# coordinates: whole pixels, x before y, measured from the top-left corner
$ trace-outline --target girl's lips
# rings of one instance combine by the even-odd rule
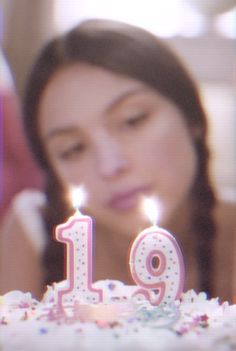
[[[147,193],[147,187],[138,187],[140,188],[131,189],[124,192],[119,192],[121,193],[114,194],[108,202],[108,206],[113,209],[122,211],[131,209],[135,207],[145,193]]]

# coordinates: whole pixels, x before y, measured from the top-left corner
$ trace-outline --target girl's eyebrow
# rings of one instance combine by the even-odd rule
[[[110,112],[127,99],[128,99],[133,96],[136,95],[150,91],[151,90],[146,87],[141,86],[143,87],[136,87],[127,91],[126,91],[117,97],[110,103],[106,109],[106,113]],[[55,128],[50,131],[46,134],[45,139],[50,139],[56,137],[64,136],[74,134],[75,132],[75,127],[73,126],[67,126],[65,127],[61,127]]]
[[[129,89],[131,90],[126,91],[117,97],[110,103],[106,109],[107,114],[108,113],[112,111],[114,109],[120,104],[131,97],[138,94],[144,93],[149,91],[151,90],[147,88],[149,87],[142,86],[140,87],[136,87],[133,89]]]
[[[50,131],[46,134],[45,139],[49,139],[50,138],[64,136],[68,135],[75,134],[75,127],[73,126],[69,126],[67,127],[61,127],[55,128]]]

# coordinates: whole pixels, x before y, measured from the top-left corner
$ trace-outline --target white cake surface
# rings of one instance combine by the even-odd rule
[[[30,293],[24,293],[20,291],[12,291],[0,297],[0,351],[43,351],[47,350],[64,351],[110,351],[117,350],[132,351],[197,350],[201,351],[210,350],[219,351],[236,350],[236,305],[231,305],[227,302],[220,303],[218,298],[208,300],[205,293],[198,294],[191,290],[183,294],[181,300],[177,300],[170,305],[152,306],[146,301],[131,300],[132,287],[124,286],[122,282],[106,280],[95,283],[95,287],[102,287],[105,292],[105,302],[94,305],[84,304],[80,301],[76,301],[74,307],[65,315],[58,315],[55,311],[54,297],[57,286],[49,287],[42,301],[40,302],[32,298]]]

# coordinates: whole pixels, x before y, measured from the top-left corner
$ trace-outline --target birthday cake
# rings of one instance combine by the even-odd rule
[[[82,303],[76,299],[67,311],[55,309],[55,293],[61,283],[48,287],[42,301],[35,300],[30,293],[24,293],[20,291],[12,291],[0,297],[0,351],[7,351],[15,350],[20,351],[36,351],[49,350],[65,351],[90,350],[94,351],[133,350],[139,351],[180,350],[236,350],[236,305],[231,305],[227,302],[220,303],[218,298],[208,300],[205,293],[196,293],[192,290],[182,294],[181,298],[170,303],[154,306],[144,299],[132,298],[133,286],[126,286],[118,281],[105,280],[94,283],[95,288],[102,288],[104,292],[104,299],[102,303],[94,304]]]

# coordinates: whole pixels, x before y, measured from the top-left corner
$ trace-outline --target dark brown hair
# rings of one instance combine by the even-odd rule
[[[41,52],[31,72],[26,90],[24,104],[24,120],[26,131],[36,158],[45,170],[47,177],[47,186],[46,190],[48,202],[46,221],[49,235],[51,236],[53,226],[62,221],[68,214],[68,208],[63,197],[63,191],[47,159],[45,151],[38,132],[38,108],[44,89],[51,78],[57,71],[66,66],[79,62],[85,62],[144,82],[175,103],[181,110],[188,126],[199,131],[198,136],[193,140],[198,161],[198,169],[192,192],[194,207],[192,215],[192,222],[191,233],[195,236],[196,248],[196,254],[200,275],[200,289],[212,294],[213,286],[213,278],[212,250],[215,231],[215,226],[212,216],[212,211],[215,201],[214,193],[210,183],[208,173],[209,153],[206,142],[207,128],[206,117],[201,104],[197,90],[193,81],[182,63],[163,41],[143,29],[119,22],[107,20],[89,20],[82,23],[67,33],[51,41]],[[45,255],[45,265],[47,273],[45,279],[47,283],[62,279],[63,263],[61,246],[49,239],[49,245]]]

